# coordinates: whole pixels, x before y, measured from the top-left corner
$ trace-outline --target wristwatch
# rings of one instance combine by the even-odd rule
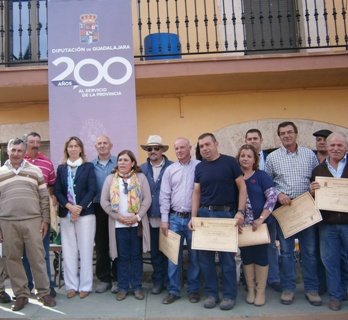
[[[237,213],[240,212],[244,217],[245,214],[245,210],[243,209],[239,209],[238,208]]]
[[[141,220],[141,217],[137,214],[136,215],[138,222],[142,221]]]

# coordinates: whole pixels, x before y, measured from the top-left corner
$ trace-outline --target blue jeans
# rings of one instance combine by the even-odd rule
[[[279,283],[280,283],[279,266],[279,254],[278,249],[276,246],[277,230],[275,220],[274,222],[267,225],[268,227],[271,242],[268,245],[268,261],[269,265],[268,280],[267,279],[268,284]]]
[[[168,260],[166,256],[159,250],[159,236],[160,228],[153,228],[150,224],[150,237],[151,253],[150,251],[151,257],[151,263],[153,268],[152,279],[154,285],[166,286],[168,282]]]
[[[342,267],[342,252],[348,254],[348,225],[328,224],[321,223],[319,227],[320,241],[320,251],[322,260],[326,270],[326,274],[328,293],[331,299],[342,301],[342,300],[346,293],[347,288],[343,278],[345,273],[341,270],[346,270],[348,266]]]
[[[220,266],[221,268],[223,291],[223,298],[235,299],[237,295],[236,263],[235,262],[235,253],[229,252],[218,252]],[[207,297],[212,296],[218,299],[218,280],[215,262],[215,252],[211,251],[199,250],[199,263],[205,282],[205,293]],[[232,218],[235,213],[222,211],[210,211],[204,208],[199,208],[198,213],[198,217],[225,218]]]
[[[188,287],[188,293],[199,292],[199,272],[200,272],[198,260],[198,251],[191,249],[192,236],[192,232],[188,228],[188,223],[191,217],[180,217],[174,213],[171,212],[169,222],[169,229],[175,232],[181,236],[179,254],[178,265],[176,265],[168,259],[168,263],[169,293],[179,296],[181,291],[182,267],[183,243],[185,238],[187,244],[189,260],[187,275]]]
[[[319,282],[317,274],[317,251],[315,230],[315,226],[310,227],[284,240],[284,236],[278,223],[277,224],[277,230],[281,248],[280,265],[280,273],[282,289],[284,290],[295,291],[296,285],[295,260],[294,257],[295,237],[299,240],[301,252],[301,262],[303,276],[304,288],[306,292],[318,292],[319,286]]]
[[[142,238],[137,235],[137,227],[130,227],[128,228],[119,228],[115,229],[117,246],[118,253],[117,268],[117,274],[118,284],[119,290],[128,292],[130,289],[133,290],[141,289],[142,285],[143,270],[142,251]]]
[[[51,276],[50,253],[49,249],[50,247],[50,227],[48,227],[48,231],[46,235],[43,239],[43,243],[45,252],[45,259],[47,272],[50,284],[50,288],[52,288],[56,287],[56,285]],[[24,249],[23,258],[23,264],[28,280],[28,286],[31,291],[34,287],[33,278],[29,262]]]

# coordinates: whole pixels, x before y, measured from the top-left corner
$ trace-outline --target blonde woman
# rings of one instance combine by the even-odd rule
[[[93,164],[86,161],[83,143],[79,138],[73,136],[66,141],[64,148],[64,157],[63,164],[59,165],[57,172],[57,178],[54,189],[54,193],[59,204],[59,213],[61,228],[61,233],[63,257],[64,278],[67,298],[73,298],[79,293],[81,299],[87,297],[92,290],[93,282],[93,253],[96,222],[93,207],[93,199],[97,191],[96,186],[96,179]]]

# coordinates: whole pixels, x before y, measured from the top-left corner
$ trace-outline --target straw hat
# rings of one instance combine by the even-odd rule
[[[162,148],[163,152],[165,152],[168,150],[169,146],[162,143],[162,139],[161,136],[157,135],[151,135],[148,137],[147,144],[141,145],[141,148],[146,151],[147,151],[147,148],[153,146],[158,146]]]

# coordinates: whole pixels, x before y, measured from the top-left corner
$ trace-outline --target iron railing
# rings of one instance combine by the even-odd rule
[[[297,52],[301,50],[333,49],[340,48],[347,50],[348,46],[347,23],[347,0],[133,0],[134,57],[143,60],[177,58],[184,56],[211,55],[239,55],[261,53],[288,52]],[[16,65],[20,63],[47,64],[47,43],[48,27],[47,18],[47,0],[0,0],[0,65]]]

